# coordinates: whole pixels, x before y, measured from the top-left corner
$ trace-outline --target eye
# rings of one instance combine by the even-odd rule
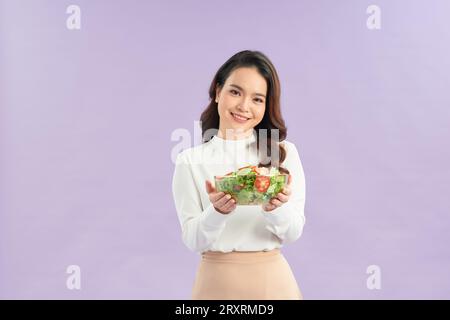
[[[233,95],[238,94],[240,93],[236,90],[232,89],[230,91]]]
[[[262,103],[265,102],[261,99],[258,98],[254,100],[258,102],[258,103]]]

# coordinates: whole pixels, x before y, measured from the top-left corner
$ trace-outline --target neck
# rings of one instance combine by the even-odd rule
[[[219,128],[217,136],[221,138],[227,140],[240,140],[248,138],[253,135],[253,129],[250,129],[246,131],[244,131],[241,129],[220,129]]]

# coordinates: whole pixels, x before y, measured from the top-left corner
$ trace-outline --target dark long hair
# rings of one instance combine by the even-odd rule
[[[265,111],[263,118],[259,124],[255,126],[257,141],[257,150],[260,151],[260,140],[259,129],[263,129],[267,134],[267,149],[266,154],[268,158],[258,164],[258,166],[265,167],[275,166],[283,173],[289,173],[289,171],[281,166],[286,157],[286,149],[279,143],[286,139],[287,133],[287,129],[281,114],[280,105],[280,83],[278,75],[275,68],[267,56],[258,51],[245,50],[237,53],[227,60],[219,69],[213,79],[209,89],[209,94],[210,102],[206,109],[202,112],[200,119],[202,128],[203,143],[208,142],[212,137],[205,134],[219,128],[219,120],[218,105],[215,101],[216,97],[216,89],[223,87],[227,79],[234,70],[241,67],[255,67],[261,76],[265,78],[267,85],[267,93]],[[271,151],[272,145],[278,148],[278,157],[272,156]],[[272,129],[278,130],[278,139],[272,137]]]

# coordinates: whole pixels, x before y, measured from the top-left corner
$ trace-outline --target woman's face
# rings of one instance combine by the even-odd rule
[[[258,72],[256,68],[246,67],[241,67],[233,71],[227,79],[223,87],[216,89],[216,101],[218,104],[218,111],[220,119],[219,130],[219,136],[228,139],[240,139],[250,136],[253,132],[253,128],[260,123],[264,116],[265,110],[267,91],[267,84],[265,79]]]

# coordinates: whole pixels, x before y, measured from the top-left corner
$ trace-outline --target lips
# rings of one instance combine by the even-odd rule
[[[242,121],[247,121],[249,118],[238,114],[236,113],[231,112],[232,116],[237,120]]]

